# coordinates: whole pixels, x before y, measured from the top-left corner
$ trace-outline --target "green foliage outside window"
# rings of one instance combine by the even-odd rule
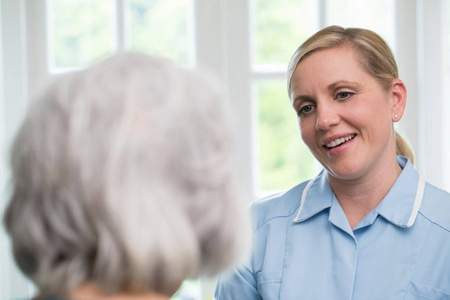
[[[115,17],[114,12],[114,0],[49,0],[48,3],[50,8],[49,23],[49,35],[51,51],[53,55],[51,65],[57,69],[66,69],[83,67],[87,66],[100,59],[105,58],[113,53],[114,49],[114,38],[113,21]]]
[[[316,9],[314,1],[304,0],[253,0],[253,21],[254,27],[252,31],[254,38],[253,44],[254,54],[254,62],[258,65],[265,65],[269,64],[286,65],[294,51],[300,44],[303,41],[316,30],[317,18],[315,13]]]
[[[67,69],[85,67],[112,54],[116,49],[116,13],[114,0],[48,0],[50,9],[49,22],[49,35],[52,55],[50,64],[57,69]],[[186,65],[190,63],[190,57],[192,38],[190,31],[190,13],[192,0],[165,1],[161,0],[127,0],[125,24],[126,28],[126,47],[132,50],[169,58],[176,63]]]
[[[199,280],[185,280],[182,285],[179,291],[169,299],[173,300],[194,300],[201,299],[201,285]]]
[[[131,49],[149,54],[166,57],[179,64],[185,65],[189,63],[190,39],[192,39],[189,33],[189,12],[192,0],[150,0],[129,0],[129,16],[129,41]]]
[[[296,114],[290,103],[287,94],[285,80],[272,80],[270,81],[258,81],[256,88],[257,99],[259,99],[259,122],[260,174],[261,178],[260,185],[260,190],[275,190],[286,189],[312,177],[315,170],[315,160],[306,146],[301,139]]]
[[[259,136],[259,190],[263,191],[274,190],[284,190],[312,177],[315,171],[315,161],[307,148],[302,141],[298,127],[297,118],[295,113],[291,106],[287,95],[285,78],[277,80],[261,80],[255,82],[255,94],[259,108]],[[253,59],[255,69],[267,68],[285,69],[290,58],[297,47],[309,36],[317,30],[317,7],[314,1],[300,0],[252,0],[253,9],[252,13]]]

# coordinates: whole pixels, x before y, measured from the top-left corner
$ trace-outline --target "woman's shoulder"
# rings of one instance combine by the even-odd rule
[[[297,185],[286,191],[276,193],[272,195],[256,200],[251,203],[251,211],[253,222],[253,228],[257,228],[268,221],[279,218],[286,218],[293,214],[297,210],[300,205],[302,193],[309,181],[309,180]]]
[[[422,204],[419,211],[423,216],[432,222],[446,230],[450,232],[450,193],[433,185],[429,183],[426,183]]]

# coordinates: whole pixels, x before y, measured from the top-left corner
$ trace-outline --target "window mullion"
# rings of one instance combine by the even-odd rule
[[[327,0],[315,0],[317,1],[319,16],[318,20],[318,24],[320,29],[326,27],[327,25]]]
[[[224,63],[225,57],[224,46],[222,41],[225,39],[223,25],[223,19],[227,14],[221,10],[221,1],[198,0],[194,2],[194,8],[195,22],[194,26],[195,46],[195,56],[198,64],[212,69],[224,79],[226,70]]]
[[[47,18],[49,1],[43,0],[34,0],[32,1],[26,1],[26,41],[22,43],[25,47],[26,44],[28,63],[27,61],[28,85],[28,94],[31,99],[36,96],[42,86],[48,81],[50,76],[49,67],[52,64],[49,64],[49,56],[52,52],[52,42],[49,30],[48,31],[49,21]]]
[[[24,0],[8,0],[0,2],[1,6],[0,12],[1,26],[1,50],[2,70],[3,74],[2,81],[1,97],[4,101],[1,102],[3,112],[2,119],[2,139],[1,166],[2,170],[1,187],[5,187],[9,171],[6,165],[8,159],[9,147],[14,136],[21,121],[27,106],[28,83],[27,74],[27,50],[26,46],[27,34],[26,5]],[[11,251],[11,246],[10,242],[7,238],[4,230],[0,230],[0,299],[10,299],[27,298],[31,296],[32,285],[19,271],[14,262]],[[0,212],[2,212],[7,202],[7,196],[6,189],[2,189],[0,196]]]
[[[226,14],[224,28],[225,39],[224,46],[226,56],[223,62],[226,67],[226,80],[228,84],[234,124],[234,129],[236,133],[236,139],[235,143],[240,170],[242,177],[245,197],[251,198],[254,184],[254,148],[253,138],[256,131],[256,125],[257,121],[255,104],[253,105],[251,89],[252,82],[251,71],[250,42],[250,26],[249,22],[250,6],[248,1],[236,0],[223,1],[223,10]]]
[[[115,5],[115,9],[116,17],[115,21],[116,37],[116,48],[118,51],[122,51],[126,49],[128,45],[127,40],[127,22],[125,5],[126,5],[125,0],[116,0]]]
[[[246,195],[250,199],[252,187],[253,149],[252,141],[253,119],[253,107],[251,99],[251,79],[249,41],[249,1],[235,0],[220,0],[216,1],[204,0],[198,0],[194,2],[195,7],[194,12],[195,16],[196,56],[198,64],[209,67],[218,74],[227,86],[231,105],[231,112],[235,135],[235,147],[240,171],[244,179],[243,185]]]

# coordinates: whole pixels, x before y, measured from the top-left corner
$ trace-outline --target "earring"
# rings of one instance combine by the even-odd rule
[[[395,114],[394,117],[396,120],[398,117],[398,115]]]

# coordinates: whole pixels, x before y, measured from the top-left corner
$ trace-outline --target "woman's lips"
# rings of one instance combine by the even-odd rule
[[[348,136],[340,137],[341,138],[336,138],[333,140],[325,144],[324,146],[329,149],[332,149],[341,145],[353,139],[356,135],[357,134],[349,134]]]

